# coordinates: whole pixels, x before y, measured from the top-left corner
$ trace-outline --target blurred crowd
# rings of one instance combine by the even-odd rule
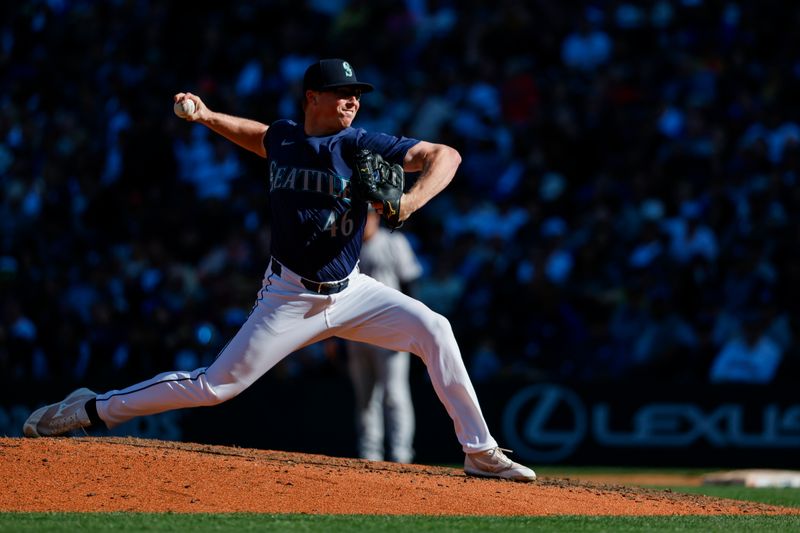
[[[777,383],[790,380],[798,361],[796,294],[800,294],[799,156],[800,4],[770,0],[531,1],[379,0],[255,1],[191,5],[151,0],[20,0],[0,9],[0,382],[69,381],[109,388],[167,370],[208,365],[249,313],[267,263],[270,237],[264,161],[172,115],[172,94],[185,90],[200,95],[210,108],[267,122],[284,117],[299,119],[300,84],[305,66],[319,57],[346,57],[378,91],[365,96],[355,126],[449,144],[459,150],[464,160],[451,186],[403,227],[425,267],[417,297],[450,318],[475,381],[506,376],[583,381],[650,379],[680,383]],[[332,363],[330,346],[310,348],[274,370],[278,377],[327,371]]]

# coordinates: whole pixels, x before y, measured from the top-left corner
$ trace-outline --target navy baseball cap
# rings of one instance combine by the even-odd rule
[[[303,85],[303,91],[310,90],[320,91],[340,87],[354,87],[360,89],[364,94],[371,91],[375,88],[370,84],[358,81],[356,77],[355,72],[351,65],[345,60],[336,58],[323,59],[309,66],[304,74]]]

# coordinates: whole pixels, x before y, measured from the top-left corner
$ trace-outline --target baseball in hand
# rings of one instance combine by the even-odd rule
[[[195,104],[193,100],[186,98],[186,99],[179,101],[175,103],[173,108],[175,113],[178,117],[185,118],[195,112]]]

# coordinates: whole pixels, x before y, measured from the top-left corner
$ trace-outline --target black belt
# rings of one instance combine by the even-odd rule
[[[326,295],[339,293],[347,287],[349,283],[349,279],[344,279],[339,281],[327,282],[319,282],[311,280],[298,276],[302,285],[309,290],[316,293]],[[271,269],[273,273],[280,277],[282,272],[282,266],[276,259],[272,258],[271,261]]]

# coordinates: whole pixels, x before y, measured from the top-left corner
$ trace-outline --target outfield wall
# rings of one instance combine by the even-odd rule
[[[645,384],[588,385],[504,381],[476,386],[489,426],[502,446],[513,449],[515,457],[530,464],[648,465],[800,468],[800,397],[789,388],[763,387],[680,387]],[[240,396],[220,406],[173,412],[137,420],[104,434],[127,435],[354,457],[353,400],[349,382],[342,376],[315,376],[292,380],[262,379]],[[423,374],[414,378],[412,387],[417,419],[415,443],[418,462],[457,463],[463,459],[450,421]],[[29,390],[11,391],[0,403],[0,435],[18,436],[27,411],[43,402]]]

